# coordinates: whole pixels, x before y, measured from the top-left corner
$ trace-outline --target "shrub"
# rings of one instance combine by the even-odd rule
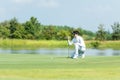
[[[92,47],[94,48],[98,48],[100,44],[100,42],[96,41],[95,42],[91,42]]]

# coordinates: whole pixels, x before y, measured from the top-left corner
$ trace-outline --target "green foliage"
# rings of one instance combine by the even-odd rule
[[[73,30],[77,30],[81,33],[79,34],[84,36],[83,37],[85,36],[85,39],[93,39],[94,35],[93,37],[94,33],[90,31],[84,30],[83,29],[79,27],[76,29],[72,27],[67,26],[63,26],[47,25],[41,25],[37,19],[38,18],[32,17],[27,21],[23,23],[19,23],[17,19],[17,18],[14,17],[14,18],[8,21],[1,22],[0,25],[0,38],[7,39],[5,38],[16,39],[30,39],[34,40],[32,39],[37,40],[37,39],[44,40],[66,40],[67,38],[67,36],[69,36],[73,37],[72,32]]]
[[[1,22],[0,25],[0,38],[1,38],[5,39],[9,37],[10,33],[9,26],[10,28],[10,22],[8,21],[3,21],[5,22]]]
[[[96,40],[100,40],[101,41],[105,40],[105,36],[106,34],[105,30],[103,26],[103,24],[100,24],[98,28],[98,31],[96,33]]]
[[[84,30],[83,34],[84,33],[84,36],[83,36],[85,38],[85,40],[94,40],[95,37],[95,33],[92,32],[91,31]],[[84,36],[85,36],[85,37]]]
[[[10,33],[10,30],[3,26],[0,26],[0,37],[4,39],[8,38]]]
[[[118,23],[114,23],[114,25],[111,25],[113,31],[112,36],[113,40],[119,40],[120,38],[120,24]]]
[[[66,37],[70,35],[70,32],[68,31],[62,30],[58,32],[57,35],[60,40],[62,39],[65,40],[68,38]]]
[[[113,31],[111,34],[108,30],[108,32],[104,30],[103,24],[100,24],[98,28],[98,30],[95,34],[94,32],[82,29],[81,27],[75,28],[68,26],[64,26],[48,25],[41,25],[41,23],[36,19],[38,18],[32,17],[27,21],[23,23],[20,23],[17,19],[16,17],[15,19],[15,17],[10,20],[1,22],[0,25],[0,38],[5,39],[9,38],[10,39],[30,39],[39,40],[37,39],[44,40],[66,40],[67,38],[67,36],[69,36],[73,37],[73,35],[71,34],[73,30],[78,30],[81,36],[83,36],[85,40],[94,40],[94,39],[102,41],[105,40],[120,40],[120,25],[119,23],[115,23],[112,25],[111,26]]]
[[[25,29],[25,34],[29,36],[26,36],[26,39],[35,39],[39,38],[40,33],[40,29],[41,25],[38,21],[37,18],[31,17],[29,21],[28,21],[23,24]]]
[[[54,26],[50,25],[50,26],[45,27],[43,31],[44,37],[46,40],[50,40],[55,39],[55,34],[56,34]]]
[[[11,38],[16,38],[16,36],[14,36],[15,32],[16,30],[17,32],[17,28],[19,24],[16,18],[14,18],[10,20],[10,28],[9,26],[10,34],[10,38],[13,39]]]
[[[94,48],[98,48],[100,46],[100,42],[96,41],[95,42],[91,42],[92,47]]]
[[[108,31],[104,32],[107,34],[105,36],[106,40],[112,40],[112,34]]]

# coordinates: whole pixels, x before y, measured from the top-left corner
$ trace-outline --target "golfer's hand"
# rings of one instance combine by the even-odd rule
[[[68,40],[70,40],[70,37],[68,35]]]

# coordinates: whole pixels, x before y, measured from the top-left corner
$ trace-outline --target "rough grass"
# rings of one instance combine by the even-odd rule
[[[31,49],[46,48],[67,48],[68,46],[67,40],[62,41],[52,40],[22,40],[18,39],[20,40],[16,39],[11,39],[13,40],[9,39],[3,39],[5,40],[1,39],[0,42],[0,48],[5,48],[20,49]],[[109,48],[114,49],[118,49],[119,51],[120,47],[120,40],[118,41],[104,41],[100,42],[100,44],[98,48],[103,49]],[[93,48],[93,46],[91,46],[91,42],[96,42],[94,41],[85,41],[87,48]]]
[[[100,43],[103,44],[99,47],[102,48],[104,48],[102,49],[107,48],[118,49],[119,51],[120,47],[120,41],[104,41]]]
[[[0,47],[3,48],[7,48],[20,49],[31,49],[44,48],[54,48],[58,47],[59,48],[63,48],[67,47],[67,41],[63,41],[49,40],[22,40],[18,39],[20,40],[16,39],[7,39],[3,40],[0,40]]]
[[[65,57],[47,55],[31,54],[0,54],[0,80],[119,80],[120,78],[120,56],[104,57],[87,57],[84,59],[72,59]]]

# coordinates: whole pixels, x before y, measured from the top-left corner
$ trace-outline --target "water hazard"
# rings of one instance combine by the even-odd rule
[[[71,55],[74,51],[73,49],[66,49],[62,48],[50,49],[41,48],[41,49],[32,50],[28,50],[24,49],[20,50],[4,49],[0,49],[0,54],[48,54],[52,55],[65,56]],[[104,49],[106,50],[94,49],[87,49],[85,53],[87,56],[115,56],[120,55],[120,50]]]

